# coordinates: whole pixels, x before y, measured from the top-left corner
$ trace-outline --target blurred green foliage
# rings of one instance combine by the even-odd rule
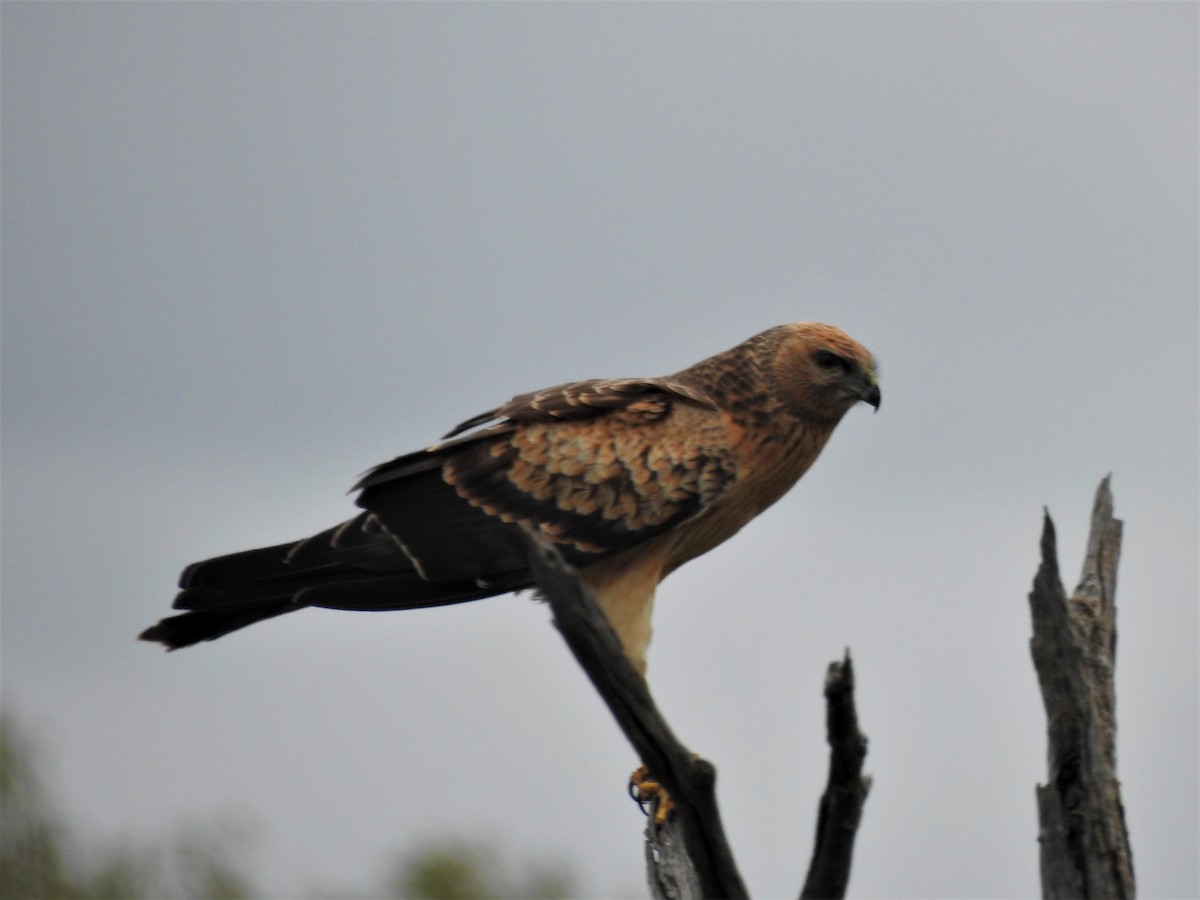
[[[8,713],[0,715],[0,900],[165,900],[169,898],[204,898],[208,900],[242,900],[283,896],[258,889],[249,875],[246,851],[255,844],[255,831],[243,823],[185,824],[161,844],[101,842],[84,838],[57,808],[38,770],[36,747]],[[389,898],[393,900],[543,900],[572,896],[572,880],[562,867],[525,866],[515,873],[489,845],[451,839],[419,845],[419,849],[398,853],[391,870],[381,878],[378,888],[311,889],[304,894],[313,900],[329,898]]]
[[[554,900],[572,895],[571,879],[564,869],[530,866],[513,875],[496,852],[486,844],[447,840],[428,844],[415,851],[401,854],[387,885],[387,897],[403,900]]]
[[[56,807],[37,767],[37,748],[8,713],[0,715],[0,899],[15,900],[72,900],[76,898],[136,900],[178,897],[201,897],[216,900],[241,900],[257,896],[238,851],[247,844],[247,829],[235,823],[222,823],[218,826],[185,825],[163,846],[108,842],[98,847],[94,841],[84,841]]]

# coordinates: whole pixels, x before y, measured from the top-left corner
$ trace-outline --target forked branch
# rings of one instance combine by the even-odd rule
[[[675,812],[660,824],[652,812],[647,821],[646,848],[651,895],[666,900],[685,898],[744,898],[748,896],[726,839],[715,800],[715,768],[686,750],[661,716],[643,678],[633,669],[608,621],[588,589],[553,547],[529,536],[531,564],[538,589],[551,606],[555,624],[643,762],[669,793]],[[843,662],[831,664],[826,682],[828,738],[831,748],[829,783],[821,802],[815,850],[802,897],[843,897],[848,880],[854,840],[870,780],[861,774],[867,739],[859,732],[853,694],[853,671],[848,651]]]

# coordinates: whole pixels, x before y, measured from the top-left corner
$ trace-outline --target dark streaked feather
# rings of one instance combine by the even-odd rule
[[[573,382],[514,397],[504,405],[466,420],[447,433],[444,439],[450,439],[491,421],[530,422],[592,417],[606,410],[628,406],[648,394],[659,394],[715,409],[714,401],[701,391],[680,381],[667,378],[647,379],[595,379]]]
[[[388,480],[366,488],[358,500],[396,541],[421,577],[433,581],[483,578],[527,569],[525,544],[519,527],[484,513],[459,496],[453,487],[444,481],[440,471],[429,471],[403,478]]]

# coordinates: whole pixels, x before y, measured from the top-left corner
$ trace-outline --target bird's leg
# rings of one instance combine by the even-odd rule
[[[655,588],[662,575],[664,555],[653,551],[639,557],[623,556],[591,566],[581,572],[582,579],[590,589],[621,643],[624,653],[636,673],[644,682],[646,675],[646,651],[652,635],[651,621]],[[674,807],[663,785],[643,765],[630,775],[628,789],[630,794],[659,826],[666,822]]]

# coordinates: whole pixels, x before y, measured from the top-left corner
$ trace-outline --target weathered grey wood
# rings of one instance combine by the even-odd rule
[[[658,823],[652,806],[646,819],[645,838],[645,851],[647,880],[653,900],[684,900],[704,895],[696,870],[688,856],[682,832],[681,819],[671,815],[664,823]]]
[[[550,604],[556,626],[645,765],[665,787],[675,806],[670,842],[659,846],[670,858],[670,866],[689,862],[695,873],[695,880],[672,877],[679,890],[699,890],[695,893],[667,894],[671,897],[744,898],[748,896],[725,837],[715,798],[715,768],[687,751],[675,737],[658,710],[644,680],[629,663],[618,638],[594,598],[553,547],[530,538],[530,559],[538,589]]]
[[[1079,586],[1068,600],[1059,573],[1054,526],[1047,511],[1041,541],[1042,560],[1029,597],[1033,622],[1031,648],[1048,719],[1048,783],[1037,787],[1042,891],[1045,898],[1128,898],[1136,896],[1133,865],[1116,771],[1114,670],[1116,642],[1116,586],[1122,523],[1113,517],[1113,501],[1107,476],[1098,488],[1093,508],[1087,553]]]
[[[843,661],[830,663],[825,684],[827,708],[827,739],[830,746],[830,769],[826,788],[819,805],[814,851],[800,900],[844,897],[849,880],[855,839],[872,780],[861,772],[867,749],[867,740],[859,728],[854,698],[854,672],[848,649]]]

